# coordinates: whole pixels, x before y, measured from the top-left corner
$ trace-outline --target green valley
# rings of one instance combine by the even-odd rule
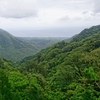
[[[62,40],[63,39],[65,38],[57,38],[51,39],[51,38],[46,40],[46,38],[41,39],[39,38],[40,39],[35,38],[31,39],[29,38],[25,38],[15,37],[11,35],[11,34],[4,30],[0,29],[0,56],[6,58],[7,58],[15,62],[18,61],[22,60],[24,58],[35,54],[41,50],[42,49],[52,45],[55,43],[57,43],[57,42]]]

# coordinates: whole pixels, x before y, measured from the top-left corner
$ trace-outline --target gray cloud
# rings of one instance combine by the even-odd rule
[[[66,16],[65,16],[59,19],[59,21],[68,21],[70,19],[68,15]]]
[[[100,0],[95,0],[94,3],[94,8],[93,12],[96,13],[100,13]]]
[[[100,10],[99,3],[100,5],[100,0],[0,0],[0,27],[4,29],[13,29],[16,31],[10,32],[18,36],[25,36],[25,31],[28,37],[29,36],[41,36],[45,35],[43,36],[52,36],[55,34],[56,34],[55,36],[61,36],[63,32],[64,33],[63,36],[69,34],[74,34],[75,32],[76,31],[72,29],[72,27],[76,29],[75,27],[79,28],[84,26],[85,29],[88,26],[99,24],[100,14]],[[20,29],[24,28],[25,29],[30,28],[37,29],[36,31],[34,30],[31,32],[26,30],[22,32],[21,30],[17,31],[20,27]],[[59,28],[57,29],[43,30],[37,31],[42,28],[46,29],[49,28],[54,28]],[[63,27],[67,29],[59,29]],[[67,31],[69,28],[70,26],[70,30],[68,31]],[[38,18],[33,18],[36,17]],[[76,33],[78,33],[77,31]],[[74,32],[71,32],[72,31]],[[32,34],[29,34],[30,33]]]
[[[74,17],[73,20],[78,21],[84,19],[81,17]]]
[[[89,11],[85,11],[81,14],[87,14],[88,12]]]
[[[38,12],[35,5],[36,4],[35,0],[31,1],[33,0],[24,0],[26,1],[20,0],[0,0],[0,15],[1,17],[10,18],[19,18],[32,17],[36,17]]]

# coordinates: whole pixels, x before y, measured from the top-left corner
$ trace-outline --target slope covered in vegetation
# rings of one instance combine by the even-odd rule
[[[64,41],[58,43],[48,48],[43,50],[34,56],[26,63],[26,70],[33,73],[38,73],[42,74],[45,78],[47,82],[46,89],[50,91],[46,92],[49,97],[50,95],[50,100],[96,100],[96,98],[99,98],[100,94],[99,90],[100,88],[100,45],[100,26],[94,26],[92,27],[84,30],[79,34],[74,37],[72,41],[68,43]]]
[[[99,31],[100,26],[95,26],[83,31],[75,37],[72,41],[68,43],[64,41],[58,43],[48,48],[43,50],[34,56],[28,58],[30,59],[21,61],[21,65],[17,67],[11,67],[10,69],[6,69],[0,68],[0,70],[1,74],[2,72],[4,73],[0,75],[0,83],[2,87],[0,87],[0,94],[1,100],[100,100],[100,49],[100,29]]]

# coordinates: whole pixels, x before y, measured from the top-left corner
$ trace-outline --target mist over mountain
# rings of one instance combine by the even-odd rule
[[[17,28],[11,29],[7,29],[10,33],[17,37],[70,37],[78,33],[86,27],[71,27],[65,28],[67,27],[62,28],[64,27],[60,28],[59,27],[57,28],[35,28],[37,29],[33,28],[21,28],[15,29]]]

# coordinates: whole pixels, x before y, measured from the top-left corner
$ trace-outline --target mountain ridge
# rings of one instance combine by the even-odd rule
[[[80,41],[81,39],[85,39],[84,38],[97,33],[100,31],[100,25],[96,25],[98,26],[93,26],[89,28],[87,28],[83,30],[78,34],[73,37],[72,41]]]

